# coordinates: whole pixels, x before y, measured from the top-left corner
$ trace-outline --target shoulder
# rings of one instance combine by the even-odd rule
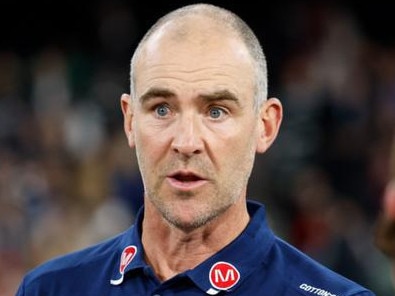
[[[279,273],[290,288],[301,295],[362,295],[374,295],[373,293],[355,282],[337,273],[315,260],[280,238],[276,238],[276,241],[271,252],[272,262],[275,271]]]
[[[83,249],[79,250],[63,255],[54,258],[33,269],[29,274],[34,274],[38,275],[50,272],[59,271],[68,269],[79,268],[104,260],[108,260],[109,256],[113,254],[115,249],[118,247],[121,236],[122,235],[118,235],[109,239],[88,247]]]
[[[54,258],[30,270],[25,276],[19,288],[18,295],[56,295],[55,290],[59,292],[57,295],[68,295],[60,293],[61,287],[71,287],[77,285],[82,286],[86,286],[87,290],[95,287],[88,286],[100,282],[101,278],[105,282],[109,281],[112,272],[119,259],[119,248],[123,237],[123,233],[109,239],[83,249]]]

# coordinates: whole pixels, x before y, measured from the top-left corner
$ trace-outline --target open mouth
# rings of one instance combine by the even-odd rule
[[[202,178],[192,173],[180,173],[182,172],[174,174],[170,177],[180,182],[193,182],[197,181],[202,180]]]
[[[172,187],[182,190],[189,190],[194,189],[202,185],[206,182],[206,179],[205,179],[197,174],[190,172],[189,172],[178,171],[173,174],[169,175],[168,179]]]

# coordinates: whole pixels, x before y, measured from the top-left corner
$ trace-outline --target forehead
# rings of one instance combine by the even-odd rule
[[[207,86],[211,84],[222,88],[229,87],[241,91],[252,90],[255,78],[252,59],[244,43],[232,32],[223,28],[214,22],[208,21],[203,18],[198,18],[192,21],[174,24],[170,23],[165,25],[150,37],[144,46],[135,66],[135,75],[136,89],[137,93],[152,83],[185,83],[196,86],[200,84]]]

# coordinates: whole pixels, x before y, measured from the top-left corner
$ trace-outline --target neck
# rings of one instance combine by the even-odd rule
[[[183,231],[168,223],[153,206],[148,203],[145,207],[144,217],[151,217],[148,219],[144,219],[143,224],[142,241],[147,262],[153,269],[159,279],[164,281],[180,273],[193,268],[213,255],[230,243],[244,230],[248,223],[249,217],[244,198],[232,206],[225,212],[218,217],[201,227],[188,232]]]

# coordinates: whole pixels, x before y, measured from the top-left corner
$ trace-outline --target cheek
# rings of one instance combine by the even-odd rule
[[[136,115],[134,125],[135,131],[134,129],[134,134],[136,145],[142,150],[146,150],[155,149],[156,146],[160,146],[160,142],[165,140],[164,134],[163,130],[154,125],[151,120],[147,119],[147,116],[140,116]]]
[[[258,136],[257,129],[255,127],[254,122],[243,123],[234,124],[234,125],[227,129],[228,131],[228,137],[223,141],[225,145],[228,149],[232,149],[236,152],[240,152],[241,154],[253,152],[254,154],[255,150]]]
[[[256,153],[257,145],[257,130],[256,128],[252,128],[249,130],[247,129],[243,131],[237,142],[237,148],[238,150],[234,153],[238,153],[239,157],[239,160],[242,165],[246,170],[250,171],[252,168]]]
[[[233,130],[238,132],[225,136],[222,133],[220,144],[218,148],[218,155],[222,158],[223,164],[231,170],[249,170],[252,165],[253,160],[255,155],[256,147],[256,133],[254,128],[249,130],[245,128],[239,130],[235,127]]]
[[[255,150],[253,144],[252,139],[245,139],[245,138],[239,141],[244,144],[240,145],[240,144],[233,146],[233,149],[230,156],[233,161],[235,168],[233,169],[238,170],[249,170],[251,169],[255,154]]]
[[[145,162],[154,162],[156,157],[157,158],[160,154],[161,148],[163,146],[161,138],[156,135],[147,134],[143,133],[137,133],[135,137],[136,148],[136,152],[140,158],[144,159]]]
[[[160,129],[152,125],[148,122],[141,121],[136,125],[135,134],[135,149],[136,153],[139,163],[141,173],[144,175],[155,173],[155,174],[159,173],[165,162],[168,157],[168,153],[170,148],[171,142],[171,134],[165,129]]]

